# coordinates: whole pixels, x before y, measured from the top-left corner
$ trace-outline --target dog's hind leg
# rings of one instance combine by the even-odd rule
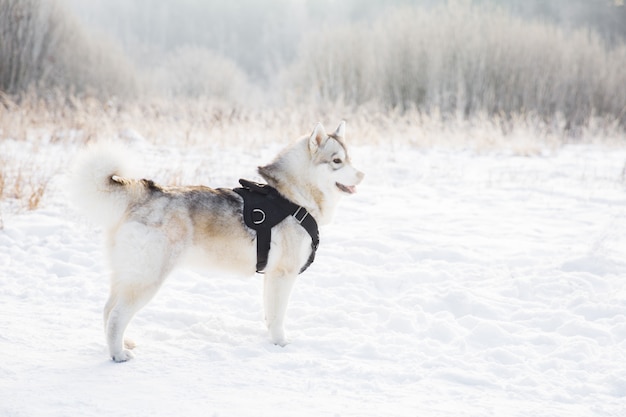
[[[112,292],[105,308],[105,319],[106,317],[105,329],[107,342],[112,359],[117,362],[123,362],[133,358],[133,354],[128,350],[135,346],[133,343],[124,339],[124,334],[127,327],[134,315],[146,304],[151,300],[156,293],[160,285],[154,284],[149,286],[130,285],[119,288]]]
[[[106,338],[110,354],[114,361],[121,362],[127,361],[133,357],[129,349],[130,341],[125,348],[124,333],[133,316],[146,304],[153,298],[173,266],[182,249],[171,244],[167,234],[162,231],[137,222],[130,222],[125,224],[119,229],[112,247],[111,259],[113,270],[111,285],[111,293],[104,310]]]
[[[112,291],[104,308],[103,317],[105,335],[108,333],[107,328],[110,314],[113,308],[117,303],[118,299]],[[123,343],[125,348],[131,350],[135,348],[136,346],[135,342],[125,337],[124,338]]]
[[[276,345],[285,346],[288,342],[285,336],[284,325],[284,320],[291,291],[295,282],[297,274],[268,272],[264,275],[264,299],[265,317],[271,341]]]

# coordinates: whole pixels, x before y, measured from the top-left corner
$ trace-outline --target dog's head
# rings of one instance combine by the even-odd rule
[[[341,121],[335,132],[331,134],[327,134],[321,123],[318,123],[309,138],[308,143],[308,148],[316,171],[315,175],[329,191],[340,194],[352,194],[356,192],[356,186],[362,181],[364,174],[352,166],[345,143],[345,122]]]
[[[273,187],[290,200],[311,210],[319,224],[324,224],[330,221],[336,203],[342,195],[355,193],[357,185],[362,181],[364,174],[352,166],[345,143],[345,122],[342,121],[336,131],[328,135],[321,124],[317,125],[310,136],[305,136],[282,151],[272,163],[258,168],[259,174]]]

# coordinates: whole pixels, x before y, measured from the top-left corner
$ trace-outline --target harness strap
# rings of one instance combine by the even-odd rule
[[[267,265],[271,243],[271,229],[290,215],[308,232],[312,239],[311,248],[311,253],[306,263],[301,269],[299,273],[303,272],[313,263],[316,251],[319,245],[319,231],[316,221],[305,208],[294,203],[281,196],[276,189],[268,185],[240,179],[240,183],[243,188],[235,188],[234,191],[241,195],[244,201],[243,215],[245,224],[256,231],[257,237],[257,258],[256,269],[257,273],[263,273]]]
[[[264,229],[257,229],[257,255],[256,272],[261,274],[265,272],[265,267],[267,266],[270,248],[271,246],[271,229],[262,228]]]

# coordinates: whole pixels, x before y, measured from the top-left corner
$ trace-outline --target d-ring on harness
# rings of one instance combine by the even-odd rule
[[[319,243],[319,233],[316,221],[305,208],[294,203],[281,196],[276,189],[268,185],[241,179],[239,181],[243,188],[236,188],[232,190],[236,192],[244,199],[243,215],[245,224],[257,232],[257,260],[256,269],[257,273],[263,273],[267,265],[271,241],[271,229],[290,215],[308,232],[312,240],[311,253],[305,265],[301,268],[300,273],[304,272],[313,262]]]

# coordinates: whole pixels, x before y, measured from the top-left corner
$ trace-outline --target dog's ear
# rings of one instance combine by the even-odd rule
[[[336,130],[334,134],[334,136],[344,139],[345,137],[345,121],[342,120]]]
[[[319,147],[324,143],[328,137],[326,133],[324,128],[320,122],[315,127],[309,139],[309,148],[312,153],[316,152]]]

